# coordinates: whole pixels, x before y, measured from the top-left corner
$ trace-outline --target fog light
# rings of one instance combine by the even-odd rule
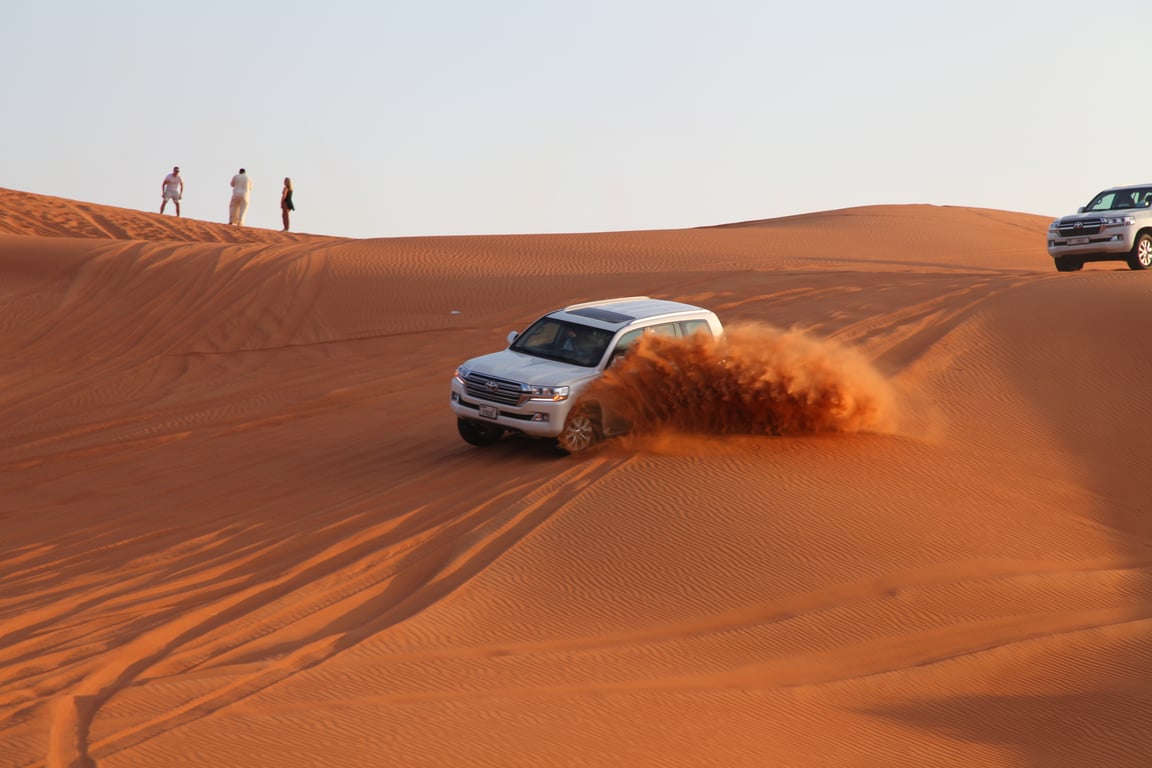
[[[452,391],[451,396],[451,401],[455,403],[459,403],[460,401],[460,397],[458,393]]]
[[[543,422],[545,423],[550,422],[549,414],[545,413],[534,413],[531,418],[531,421],[536,422]]]

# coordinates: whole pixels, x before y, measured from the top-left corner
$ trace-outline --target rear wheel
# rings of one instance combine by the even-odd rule
[[[1055,259],[1055,265],[1058,272],[1065,272],[1078,271],[1082,269],[1084,261],[1070,257],[1064,257]]]
[[[557,447],[561,452],[571,454],[578,453],[586,450],[603,440],[603,432],[599,409],[590,404],[582,404],[576,406],[570,413],[565,423],[564,429],[557,438]]]
[[[502,438],[505,431],[502,427],[483,423],[468,419],[458,418],[457,423],[459,433],[463,440],[471,445],[483,447],[494,444]]]
[[[1152,267],[1152,234],[1146,233],[1141,233],[1137,238],[1128,261],[1129,267],[1133,270],[1146,270]]]

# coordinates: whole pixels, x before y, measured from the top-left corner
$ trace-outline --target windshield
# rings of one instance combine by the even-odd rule
[[[522,334],[517,337],[510,348],[515,351],[535,356],[586,367],[594,367],[600,362],[614,334],[608,331],[579,324],[560,321],[546,316],[537,321]]]
[[[1089,211],[1101,211],[1118,210],[1149,207],[1152,203],[1152,187],[1105,191],[1095,197],[1084,210]]]

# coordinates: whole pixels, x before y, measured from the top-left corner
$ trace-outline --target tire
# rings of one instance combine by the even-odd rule
[[[556,439],[558,451],[564,454],[573,454],[585,451],[599,443],[603,440],[603,431],[599,409],[591,404],[578,405],[570,412],[563,429]]]
[[[1134,245],[1130,256],[1127,261],[1131,270],[1146,270],[1152,267],[1152,234],[1145,232],[1138,236]]]
[[[1065,257],[1055,259],[1055,265],[1058,272],[1069,272],[1081,270],[1084,264],[1082,260],[1069,257]]]
[[[464,441],[474,446],[483,447],[495,444],[503,437],[505,430],[501,427],[478,422],[470,419],[458,418],[457,422],[458,432]]]

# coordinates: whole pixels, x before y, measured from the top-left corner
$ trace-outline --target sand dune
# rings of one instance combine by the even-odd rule
[[[0,189],[0,766],[290,766],[1147,766],[1152,748],[1152,540],[1146,459],[1152,452],[1152,365],[1140,333],[1152,318],[1152,276],[1105,264],[1058,276],[1043,249],[1044,217],[997,211],[926,206],[869,207],[692,230],[559,235],[351,240],[232,228]],[[747,359],[795,370],[782,354],[842,360],[814,388],[867,405],[850,424],[797,419],[778,436],[741,433],[722,417],[649,429],[588,454],[560,459],[538,442],[510,439],[484,450],[460,442],[446,401],[449,376],[464,357],[501,347],[505,334],[561,303],[637,293],[707,305],[732,327],[754,328]],[[805,339],[781,352],[772,342]]]
[[[174,240],[204,242],[296,242],[308,236],[295,233],[284,233],[246,227],[231,227],[223,224],[173,216],[145,215],[138,211],[94,204],[0,188],[0,234],[34,235],[44,237],[73,237],[142,240]]]

